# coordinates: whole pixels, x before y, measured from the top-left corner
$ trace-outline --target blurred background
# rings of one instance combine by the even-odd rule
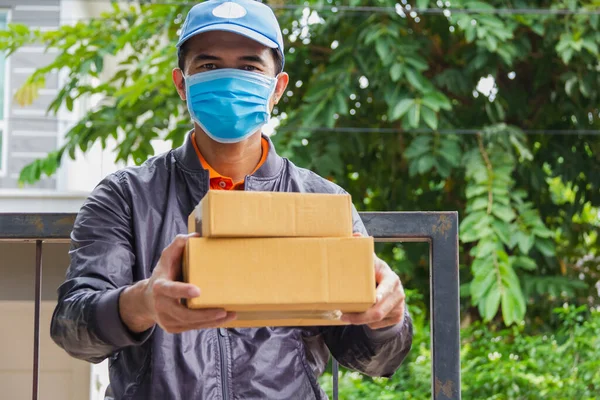
[[[279,153],[348,189],[360,211],[458,211],[460,215],[461,332],[462,386],[464,399],[600,399],[600,0],[527,1],[365,1],[268,1],[278,15],[286,42],[286,69],[292,80],[267,129]],[[171,82],[171,71],[178,64],[174,44],[187,11],[196,2],[183,0],[129,1],[91,0],[0,0],[0,100],[0,212],[76,212],[91,189],[109,173],[180,145],[192,123]],[[368,378],[343,370],[339,397],[346,399],[426,399],[431,397],[428,248],[426,244],[379,244],[379,252],[401,276],[415,323],[413,351],[400,371],[390,380]],[[12,322],[0,335],[0,384],[25,399],[31,389],[15,382],[30,382],[30,333],[32,321],[31,244],[1,245],[0,316]],[[91,366],[70,360],[45,337],[43,342],[42,398],[100,399],[106,384],[106,365]],[[46,262],[44,294],[46,319],[55,302],[55,291],[68,264],[67,245],[58,245]],[[323,386],[331,393],[331,374],[322,376]]]

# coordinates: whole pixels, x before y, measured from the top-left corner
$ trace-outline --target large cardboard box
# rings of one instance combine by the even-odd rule
[[[364,312],[375,303],[374,249],[373,238],[243,238],[235,239],[191,238],[187,244],[184,257],[184,280],[201,288],[201,296],[187,301],[189,308],[223,308],[237,313],[238,319],[224,327],[298,326],[307,325],[337,325],[342,323],[339,319],[342,312]]]
[[[206,237],[347,237],[352,235],[352,213],[351,196],[342,194],[290,193],[272,192],[226,191],[210,190],[189,217],[188,224],[190,233],[197,232]]]

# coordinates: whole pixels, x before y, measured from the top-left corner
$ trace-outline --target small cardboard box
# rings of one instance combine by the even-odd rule
[[[189,233],[198,232],[204,237],[310,237],[351,237],[353,229],[351,196],[342,194],[288,193],[272,192],[226,191],[210,190],[189,217],[188,224]]]
[[[237,320],[224,327],[298,326],[333,325],[343,324],[339,319],[342,312],[364,312],[375,303],[374,245],[372,237],[357,238],[243,238],[235,239],[191,238],[187,244],[184,257],[184,280],[201,288],[201,296],[187,301],[188,308],[223,308],[237,313]]]

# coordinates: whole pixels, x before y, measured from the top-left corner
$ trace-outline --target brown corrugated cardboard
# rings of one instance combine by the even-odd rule
[[[272,192],[228,191],[210,190],[189,217],[188,224],[190,233],[197,232],[206,237],[347,237],[352,235],[352,215],[351,196],[343,194],[286,193]]]
[[[373,263],[374,251],[373,238],[243,238],[237,239],[191,238],[187,243],[184,259],[184,280],[199,286],[202,295],[187,302],[189,308],[223,308],[237,313],[238,319],[226,327],[333,325],[343,324],[339,320],[340,312],[364,312],[375,303],[375,281]]]

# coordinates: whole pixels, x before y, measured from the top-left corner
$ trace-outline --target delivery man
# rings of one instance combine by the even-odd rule
[[[195,124],[183,146],[149,160],[140,167],[126,168],[108,176],[94,190],[79,212],[72,234],[71,261],[51,323],[52,339],[74,357],[96,363],[109,359],[110,385],[105,398],[146,400],[193,399],[326,399],[316,379],[323,373],[330,353],[344,366],[371,376],[392,376],[408,353],[412,342],[412,324],[404,303],[405,296],[399,278],[386,263],[376,258],[377,303],[363,314],[344,315],[347,326],[299,328],[210,329],[236,317],[222,310],[190,310],[181,304],[181,299],[202,296],[202,288],[180,282],[182,251],[187,240],[187,217],[209,189],[224,190],[343,193],[343,189],[279,156],[268,137],[261,135],[261,128],[286,89],[290,77],[283,71],[283,38],[276,18],[270,7],[252,0],[212,0],[195,5],[185,19],[178,45],[179,67],[173,71],[173,81]],[[368,234],[354,209],[354,232]]]

